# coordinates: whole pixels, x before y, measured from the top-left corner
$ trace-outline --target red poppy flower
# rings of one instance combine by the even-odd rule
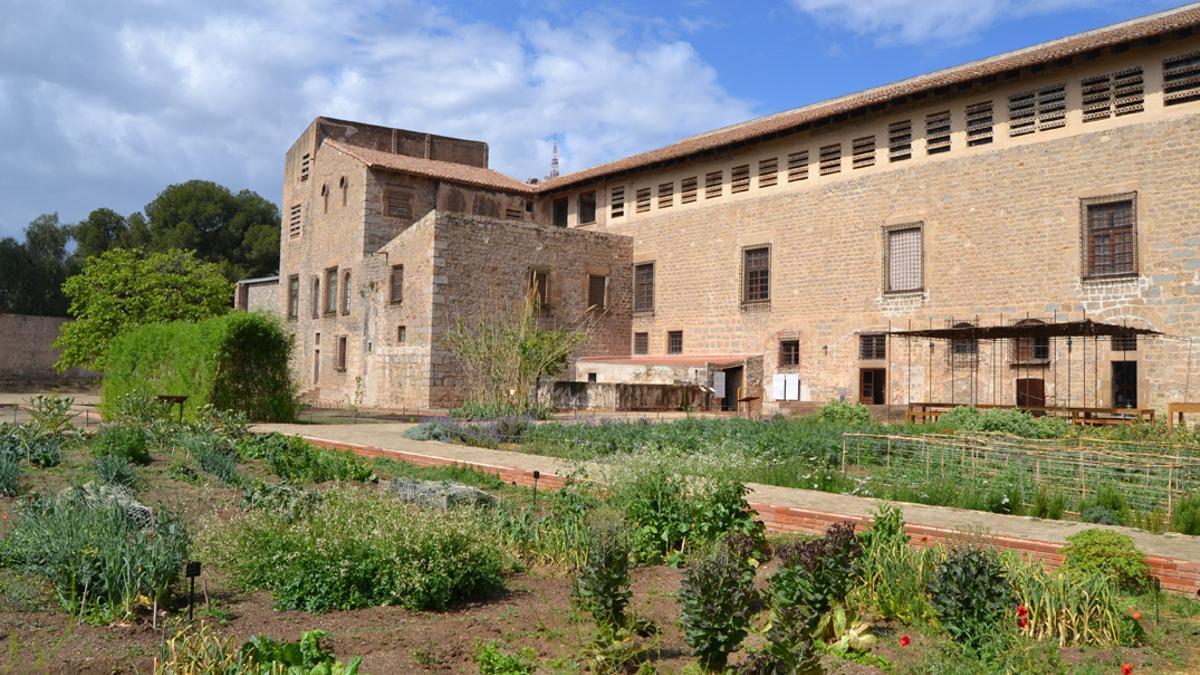
[[[1122,675],[1131,675],[1133,672],[1133,667],[1131,663],[1126,663],[1122,665],[1121,671]]]
[[[900,647],[906,647],[911,643],[911,638],[907,635],[901,635],[899,642]]]
[[[1138,611],[1134,611],[1132,614],[1132,618],[1135,620],[1139,620],[1142,618],[1142,614]]]
[[[1020,604],[1016,609],[1018,617],[1028,617],[1028,608]]]
[[[1024,629],[1028,624],[1028,619],[1024,617],[1019,617],[1017,621],[1018,627]]]

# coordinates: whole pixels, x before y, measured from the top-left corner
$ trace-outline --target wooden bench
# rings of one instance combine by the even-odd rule
[[[1184,417],[1185,413],[1200,413],[1200,403],[1194,402],[1174,402],[1168,404],[1168,426],[1173,428],[1177,420],[1181,425],[1184,421]]]

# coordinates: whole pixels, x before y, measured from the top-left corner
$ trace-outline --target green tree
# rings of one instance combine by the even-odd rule
[[[11,238],[0,238],[0,311],[22,314],[64,316],[67,309],[67,300],[60,288],[71,270],[66,252],[66,246],[70,236],[70,228],[60,224],[57,214],[45,214],[35,219],[26,227],[24,243]]]
[[[112,209],[100,208],[93,210],[85,219],[70,227],[71,236],[77,244],[73,256],[82,268],[89,257],[98,256],[113,248],[134,245],[131,241],[129,224],[126,218]]]
[[[231,306],[232,284],[225,279],[217,265],[198,260],[192,251],[178,250],[148,253],[139,248],[119,249],[110,250],[90,260],[80,273],[68,279],[62,288],[70,301],[69,312],[77,320],[64,324],[55,346],[63,351],[57,366],[60,370],[78,366],[101,370],[109,343],[126,328],[142,324],[176,320],[197,321],[225,313]]]

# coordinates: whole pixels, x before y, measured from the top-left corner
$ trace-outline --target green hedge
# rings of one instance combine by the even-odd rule
[[[101,412],[111,419],[119,398],[132,392],[148,396],[183,395],[188,397],[184,411],[186,418],[194,418],[197,410],[209,403],[222,410],[242,411],[252,420],[285,421],[295,418],[297,403],[289,369],[289,358],[294,339],[278,320],[266,314],[236,312],[196,323],[182,321],[142,325],[121,334],[110,346],[103,381]]]

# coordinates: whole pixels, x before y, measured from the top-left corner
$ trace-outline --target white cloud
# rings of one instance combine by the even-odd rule
[[[624,32],[621,17],[591,12],[566,25],[533,18],[510,26],[464,21],[424,1],[269,0],[192,3],[151,0],[86,4],[59,0],[21,4],[21,21],[0,22],[0,124],[11,133],[0,166],[6,197],[0,204],[0,236],[14,234],[36,213],[57,210],[70,221],[101,205],[128,211],[140,208],[168,183],[201,176],[278,199],[284,151],[314,116],[321,114],[487,141],[494,166],[519,178],[544,175],[549,166],[550,138],[557,136],[564,170],[573,170],[666,143],[685,135],[751,117],[751,105],[726,93],[713,70],[688,43],[665,31]]]

